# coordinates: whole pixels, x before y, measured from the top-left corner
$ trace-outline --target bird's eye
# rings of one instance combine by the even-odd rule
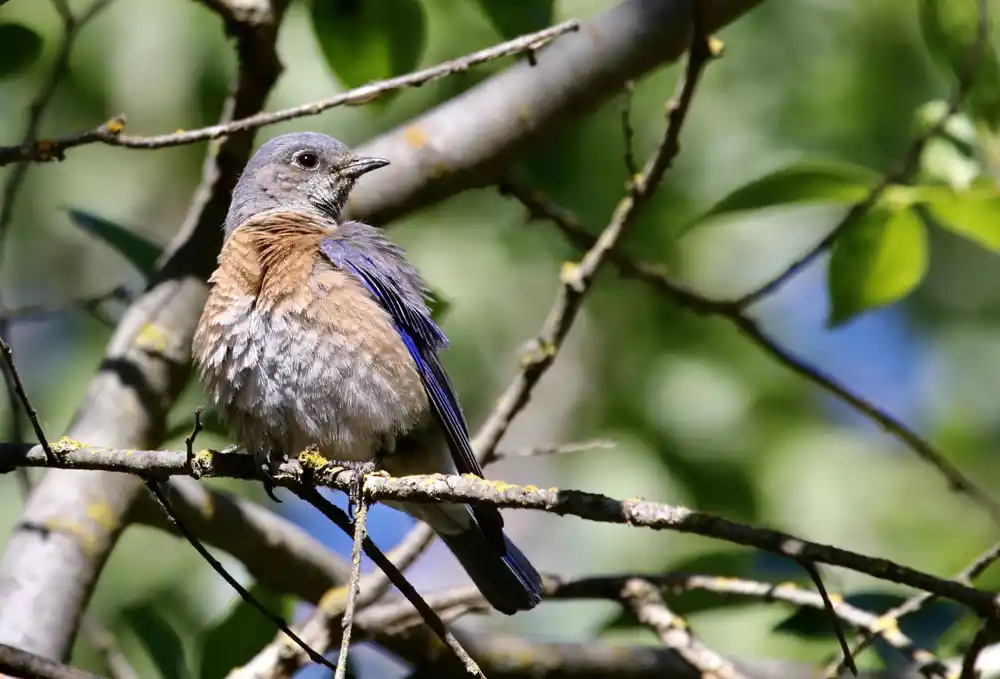
[[[304,151],[297,154],[293,157],[293,162],[301,168],[309,170],[315,169],[319,164],[319,158],[315,153],[308,151]]]

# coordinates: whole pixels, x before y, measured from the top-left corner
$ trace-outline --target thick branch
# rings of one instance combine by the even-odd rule
[[[231,190],[250,153],[252,138],[246,134],[234,136],[211,149],[204,166],[203,180],[180,235],[156,279],[128,310],[111,340],[103,362],[71,424],[70,433],[82,439],[120,445],[150,444],[158,439],[170,406],[187,381],[190,340],[206,293],[204,281],[212,267],[221,241],[220,225],[224,219]],[[125,517],[142,487],[138,479],[97,473],[76,474],[51,470],[31,495],[20,524],[6,546],[0,566],[0,641],[55,659],[65,659],[99,571],[125,523]],[[285,0],[266,3],[261,24],[246,27],[238,37],[239,73],[222,120],[246,116],[260,110],[281,68],[272,46]]]

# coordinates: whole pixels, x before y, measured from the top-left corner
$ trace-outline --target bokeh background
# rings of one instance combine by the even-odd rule
[[[854,413],[778,365],[723,321],[697,317],[610,269],[601,274],[564,350],[502,446],[508,449],[602,437],[615,440],[615,448],[498,463],[488,473],[513,482],[547,484],[682,504],[891,559],[942,575],[954,573],[996,538],[987,517],[899,445]],[[727,53],[708,70],[682,137],[682,153],[658,195],[624,245],[629,253],[667,265],[677,277],[709,295],[734,295],[766,279],[818,240],[842,215],[841,207],[805,207],[761,212],[706,224],[679,238],[681,227],[735,187],[766,172],[803,159],[840,159],[882,170],[894,164],[914,137],[917,107],[948,95],[950,83],[926,55],[915,2],[773,1],[720,32]],[[824,258],[754,310],[766,329],[788,348],[932,439],[956,465],[991,490],[996,488],[1000,368],[1000,259],[968,242],[935,230],[929,275],[912,297],[829,330]],[[518,350],[540,327],[557,287],[559,266],[574,254],[550,224],[525,222],[524,210],[495,191],[478,189],[391,224],[392,235],[451,305],[443,324],[454,345],[444,358],[475,429],[516,369]],[[122,285],[141,290],[143,279],[116,251],[72,225],[67,208],[86,209],[165,245],[176,231],[198,179],[204,145],[141,152],[95,145],[73,150],[65,162],[31,167],[0,267],[0,291],[8,307],[65,300]],[[125,111],[130,132],[151,134],[214,123],[235,61],[216,17],[197,3],[183,0],[119,0],[83,33],[41,131],[64,135]],[[150,529],[129,528],[102,575],[90,609],[115,632],[143,676],[156,676],[151,648],[176,633],[193,668],[198,666],[197,636],[225,616],[235,597],[186,543]],[[802,580],[805,574],[771,557],[706,539],[587,523],[577,519],[509,512],[510,532],[541,569],[570,575],[677,568],[776,580]],[[592,232],[604,226],[626,182],[618,100],[588,117],[566,123],[515,161],[515,170],[577,214]],[[111,328],[86,313],[19,321],[9,330],[18,365],[50,436],[61,434],[99,361]],[[822,660],[837,651],[825,623],[777,604],[752,604],[689,596],[672,601],[710,646],[728,654]],[[257,142],[290,130],[322,130],[354,146],[469,87],[506,65],[499,62],[404,93],[381,105],[339,109],[259,131]],[[603,603],[556,603],[507,621],[494,616],[469,623],[562,640],[605,638],[648,644],[652,638]],[[272,109],[303,103],[345,89],[326,66],[302,1],[293,3],[281,32],[278,51],[287,68],[267,106]],[[0,9],[0,20],[22,22],[44,35],[46,56],[23,75],[0,81],[0,138],[7,145],[21,138],[28,103],[42,83],[58,43],[59,21],[47,2],[14,2]],[[423,0],[428,32],[421,63],[427,65],[498,42],[499,36],[472,0]],[[636,151],[643,157],[659,134],[678,65],[638,82],[632,108]],[[922,642],[956,651],[971,628],[953,607],[935,606],[904,628]],[[887,608],[901,592],[856,574],[828,571],[828,588]],[[464,581],[453,559],[437,544],[418,564],[411,575],[423,590]],[[308,509],[291,500],[276,508],[343,553],[349,542]],[[408,518],[379,506],[370,525],[375,541],[389,548],[411,526]],[[0,478],[0,542],[19,518],[21,500],[14,477]],[[556,18],[587,18],[614,4],[606,0],[558,0]],[[164,446],[181,446],[185,422],[205,397],[194,384],[173,412],[180,429]],[[75,661],[100,671],[95,654],[80,642]],[[263,495],[248,484],[219,484],[257,499]],[[221,447],[226,439],[207,433],[201,444]],[[148,623],[153,610],[173,633]],[[0,401],[4,427],[12,404]]]

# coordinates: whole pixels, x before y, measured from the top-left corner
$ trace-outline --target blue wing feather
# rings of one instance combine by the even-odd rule
[[[321,251],[336,266],[355,275],[393,319],[395,328],[415,363],[433,412],[441,427],[459,473],[483,476],[483,471],[471,448],[468,427],[453,388],[439,360],[438,350],[448,346],[447,338],[434,321],[422,300],[417,304],[408,297],[398,282],[372,259],[345,240],[329,237],[321,243]],[[477,521],[488,535],[502,541],[502,520],[496,508],[479,507],[472,509]]]

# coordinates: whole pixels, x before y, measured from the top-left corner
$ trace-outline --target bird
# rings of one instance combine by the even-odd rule
[[[210,292],[193,338],[192,352],[202,384],[237,444],[251,454],[265,479],[279,463],[306,450],[314,450],[335,464],[368,471],[375,467],[394,476],[432,473],[484,475],[473,452],[466,418],[439,356],[449,341],[428,311],[429,292],[420,273],[379,227],[341,217],[351,192],[360,177],[390,164],[387,159],[359,156],[335,138],[313,131],[280,135],[262,144],[246,165],[232,193],[217,267],[209,280]],[[542,578],[528,559],[504,533],[502,516],[494,506],[385,502],[428,524],[449,548],[491,606],[507,616],[534,608],[541,600]]]

